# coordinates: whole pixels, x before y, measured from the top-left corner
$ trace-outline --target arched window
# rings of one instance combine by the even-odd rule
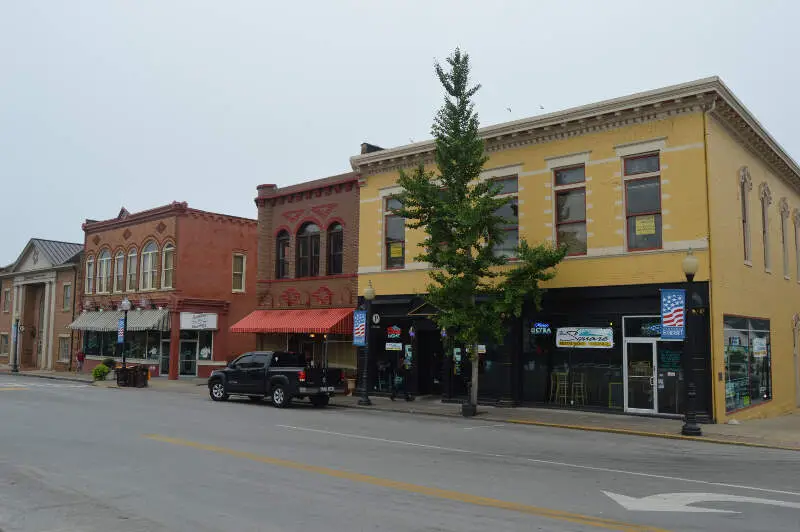
[[[327,275],[343,274],[343,229],[342,225],[338,223],[334,223],[328,228],[327,241],[327,252],[328,256],[327,267]]]
[[[771,272],[771,259],[769,233],[769,207],[772,203],[772,194],[770,188],[766,183],[761,183],[759,193],[761,204],[762,226],[762,237],[765,271]]]
[[[173,288],[174,257],[175,246],[171,243],[167,243],[164,247],[162,253],[162,268],[161,287],[162,289],[169,288]]]
[[[284,230],[277,235],[276,242],[276,258],[275,275],[276,279],[284,279],[289,277],[289,263],[290,235]]]
[[[742,230],[743,237],[744,257],[745,263],[750,264],[752,259],[751,251],[750,228],[749,193],[752,189],[752,180],[747,166],[740,168],[739,175],[739,190],[741,206]]]
[[[156,288],[157,276],[158,270],[156,262],[157,262],[158,249],[156,243],[150,240],[142,249],[141,265],[140,288],[143,290],[151,290]]]
[[[94,259],[91,255],[86,258],[85,281],[85,294],[92,294],[94,286]]]
[[[127,291],[131,292],[136,290],[137,284],[137,274],[138,270],[137,251],[135,247],[130,250],[128,254],[127,271]]]
[[[119,292],[123,291],[124,287],[124,267],[125,257],[124,252],[120,250],[116,254],[114,260],[114,279],[113,292]]]
[[[319,275],[320,235],[320,229],[315,223],[306,223],[301,228],[297,235],[296,272],[296,277],[309,277]]]
[[[105,293],[109,292],[111,271],[111,256],[109,250],[104,250],[98,255],[97,262],[97,286],[96,284],[97,293]]]

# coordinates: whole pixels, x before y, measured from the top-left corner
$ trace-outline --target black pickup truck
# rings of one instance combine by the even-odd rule
[[[274,406],[280,409],[288,406],[292,400],[308,397],[312,405],[318,407],[325,407],[334,393],[343,391],[343,370],[326,367],[312,367],[307,365],[302,354],[290,352],[259,351],[246,353],[229,363],[226,368],[212,372],[207,383],[211,399],[215,401],[226,401],[230,395],[248,396],[252,400],[257,401],[269,396]]]

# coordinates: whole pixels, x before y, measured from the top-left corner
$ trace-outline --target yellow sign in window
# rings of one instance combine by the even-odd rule
[[[390,258],[403,258],[403,247],[402,243],[390,243]]]
[[[654,214],[647,216],[640,216],[636,218],[635,223],[635,232],[637,236],[652,235],[656,233],[656,223]]]

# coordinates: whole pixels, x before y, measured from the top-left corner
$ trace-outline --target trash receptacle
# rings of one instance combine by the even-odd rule
[[[148,387],[148,367],[145,365],[139,365],[134,369],[135,377],[135,385],[137,388]]]
[[[129,368],[122,366],[115,369],[116,379],[117,385],[120,387],[126,387],[130,386],[130,373]]]

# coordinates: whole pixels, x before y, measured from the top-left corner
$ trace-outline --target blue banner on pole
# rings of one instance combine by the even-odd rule
[[[355,310],[353,314],[353,345],[358,346],[366,346],[366,311],[360,310]]]
[[[661,338],[671,340],[683,340],[685,337],[686,292],[682,289],[665,289],[661,291],[661,313],[662,323]]]
[[[123,318],[119,318],[118,323],[118,332],[117,343],[120,344],[124,343],[125,325],[125,319]]]

